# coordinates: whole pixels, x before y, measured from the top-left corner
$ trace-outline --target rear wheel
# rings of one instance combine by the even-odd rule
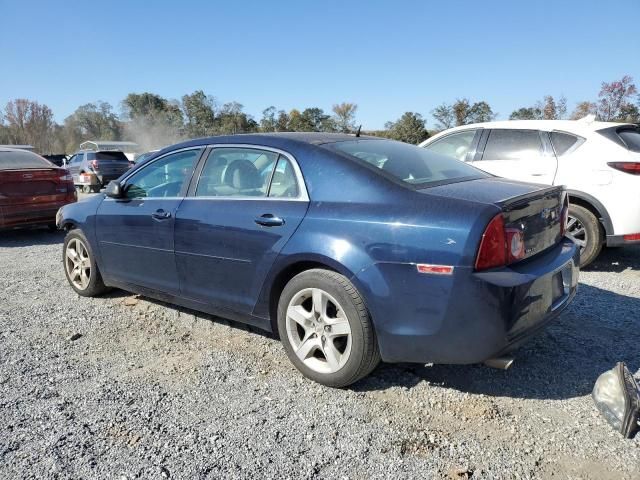
[[[90,297],[99,295],[109,290],[104,284],[93,254],[86,238],[81,230],[76,229],[70,231],[65,238],[63,249],[63,259],[65,274],[68,281],[71,286],[79,295]]]
[[[366,376],[378,365],[380,358],[378,347],[372,324],[362,298],[351,282],[345,277],[335,272],[319,269],[314,269],[303,272],[292,279],[286,286],[281,295],[278,307],[278,330],[288,357],[296,367],[307,377],[326,386],[343,387],[351,384]]]
[[[573,239],[580,249],[580,267],[582,268],[592,263],[599,254],[602,248],[604,237],[599,221],[593,213],[584,207],[577,205],[570,205],[569,210],[567,228],[567,235]]]

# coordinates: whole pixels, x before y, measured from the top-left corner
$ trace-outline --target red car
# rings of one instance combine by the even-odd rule
[[[37,225],[47,225],[55,228],[55,219],[58,209],[67,204],[76,202],[77,196],[72,177],[67,170],[58,167],[42,157],[32,152],[4,147],[0,147],[0,229]]]

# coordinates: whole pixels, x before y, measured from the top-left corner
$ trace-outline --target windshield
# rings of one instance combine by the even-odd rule
[[[379,169],[397,179],[411,185],[423,187],[432,184],[439,184],[491,176],[479,170],[456,159],[440,155],[416,146],[389,140],[355,140],[324,145],[328,148],[339,151]]]
[[[55,166],[50,162],[36,154],[31,152],[18,150],[0,150],[0,170],[29,169],[52,168]]]

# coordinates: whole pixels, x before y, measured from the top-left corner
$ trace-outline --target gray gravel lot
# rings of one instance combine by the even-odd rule
[[[640,248],[607,250],[593,267],[582,273],[580,291],[573,305],[545,332],[521,349],[511,370],[504,372],[481,366],[384,365],[351,389],[333,391],[306,380],[290,365],[278,341],[237,324],[116,291],[97,300],[78,297],[65,282],[61,261],[62,235],[41,231],[0,233],[0,478],[393,478],[640,478],[640,437],[627,441],[611,430],[597,414],[589,393],[598,374],[625,359],[635,372],[640,365]]]

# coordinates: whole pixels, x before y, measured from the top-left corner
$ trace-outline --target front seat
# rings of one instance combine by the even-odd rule
[[[224,172],[223,177],[224,184],[233,188],[237,194],[249,196],[258,196],[263,195],[261,188],[263,184],[259,171],[251,161],[244,159],[240,159],[234,161],[228,165]]]

